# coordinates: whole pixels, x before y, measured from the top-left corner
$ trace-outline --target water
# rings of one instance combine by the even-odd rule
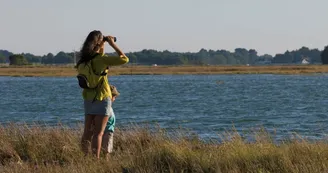
[[[270,132],[275,132],[274,138],[279,139],[289,137],[295,132],[303,137],[311,139],[321,139],[326,137],[328,123],[327,118],[328,106],[327,74],[319,75],[196,75],[160,75],[150,76],[146,75],[136,76],[114,76],[109,79],[112,84],[116,85],[121,94],[116,100],[113,106],[117,119],[117,126],[123,128],[131,125],[158,124],[163,128],[171,129],[178,128],[186,128],[198,134],[203,138],[217,138],[219,134],[233,127],[243,135],[248,135],[246,131],[263,127]],[[41,122],[51,125],[55,125],[59,122],[66,125],[73,126],[83,121],[83,102],[80,89],[75,78],[71,77],[0,77],[0,122],[4,124],[10,122],[23,123]]]

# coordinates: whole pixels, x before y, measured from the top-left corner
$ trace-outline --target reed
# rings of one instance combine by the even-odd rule
[[[273,142],[269,134],[264,131],[255,133],[253,142],[246,141],[235,131],[225,133],[221,135],[221,141],[203,141],[197,135],[178,131],[169,133],[163,129],[159,128],[134,127],[129,129],[121,130],[117,129],[114,136],[114,152],[109,159],[104,159],[97,160],[91,156],[84,156],[80,148],[81,129],[72,129],[65,127],[44,127],[40,125],[31,126],[13,124],[5,127],[0,127],[0,172],[12,173],[19,172],[44,172],[55,173],[59,172],[80,173],[131,172],[135,173],[142,172],[204,172],[208,173],[221,172],[230,172],[234,173],[247,172],[271,172],[288,173],[307,172],[312,173],[328,171],[328,145],[326,140],[316,141],[310,141],[300,138],[291,139],[278,143]]]
[[[327,73],[328,71],[328,66],[324,65],[286,65],[264,66],[155,66],[135,66],[124,66],[114,67],[110,68],[110,75],[154,75],[177,74],[240,74],[304,74]],[[76,71],[73,66],[23,66],[19,67],[3,66],[0,69],[0,76],[24,76],[29,77],[52,76],[76,76]]]

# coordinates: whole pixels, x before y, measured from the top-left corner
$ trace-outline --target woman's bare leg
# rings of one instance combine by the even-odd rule
[[[89,148],[91,141],[93,131],[92,131],[91,127],[93,120],[96,117],[93,115],[85,115],[84,131],[83,134],[81,143],[82,147],[82,150],[85,154],[86,156],[89,152]]]
[[[100,156],[102,140],[103,135],[109,116],[99,115],[98,115],[96,117],[95,115],[94,122],[95,125],[94,132],[92,149],[97,158],[101,157]]]

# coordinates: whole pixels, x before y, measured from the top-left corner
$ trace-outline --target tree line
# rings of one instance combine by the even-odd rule
[[[252,49],[237,48],[232,52],[225,50],[210,50],[202,49],[197,52],[189,52],[179,53],[181,52],[159,51],[150,49],[146,49],[136,52],[131,52],[126,54],[130,59],[130,63],[141,65],[150,65],[154,64],[163,65],[239,65],[243,65],[250,64],[248,65],[261,64],[290,64],[301,63],[304,58],[312,63],[321,63],[328,64],[328,46],[322,51],[315,49],[310,49],[306,47],[303,47],[297,50],[287,51],[282,54],[277,54],[274,56],[267,54],[259,56],[256,50]],[[0,50],[0,63],[9,63],[15,65],[21,65],[37,63],[40,64],[71,64],[76,63],[79,59],[78,52],[66,52],[60,51],[56,55],[49,53],[47,55],[39,56],[28,53],[15,54],[7,50]],[[111,55],[114,53],[109,53],[107,54]]]

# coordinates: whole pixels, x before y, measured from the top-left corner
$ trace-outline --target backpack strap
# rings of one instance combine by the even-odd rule
[[[92,56],[91,60],[89,60],[90,64],[90,66],[88,62],[85,63],[85,65],[89,67],[89,75],[90,73],[91,75],[90,68],[94,74],[100,76],[105,76],[109,73],[106,72],[107,67],[103,72],[99,73],[101,74],[97,73],[96,72],[94,68],[93,69],[93,64],[92,60],[98,55],[100,54],[98,53],[96,53],[96,54]]]
[[[93,70],[94,74],[98,75],[99,76],[106,76],[107,75],[106,70],[106,69],[101,73],[100,74],[96,73],[96,72],[93,67],[93,63],[91,59],[91,69]]]
[[[96,93],[94,98],[93,99],[92,103],[96,101],[96,98],[98,94],[98,90],[97,90],[99,87],[100,86],[103,84],[104,80],[104,79],[97,85],[96,89]]]
[[[95,54],[91,60],[90,64],[91,66],[91,68],[94,74],[100,76],[105,76],[107,75],[106,70],[106,69],[101,73],[100,74],[96,73],[96,72],[93,67],[93,61],[92,63],[93,58],[97,56],[99,54]],[[99,82],[96,88],[96,93],[94,98],[92,102],[92,104],[95,100],[96,102],[96,98],[99,93],[98,94],[98,89],[102,84],[103,86],[104,78],[100,81],[102,82]]]

